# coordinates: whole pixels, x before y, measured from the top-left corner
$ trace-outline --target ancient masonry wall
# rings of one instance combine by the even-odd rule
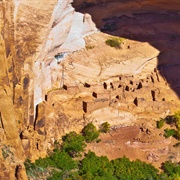
[[[162,90],[161,85],[167,84],[155,68],[153,72],[145,78],[141,79],[131,76],[119,76],[119,79],[113,82],[104,82],[101,84],[95,84],[93,85],[86,83],[82,86],[68,86],[64,85],[63,88],[67,93],[72,94],[77,94],[81,92],[88,92],[92,93],[92,100],[82,101],[82,108],[85,113],[90,113],[95,110],[105,107],[109,106],[113,106],[118,103],[120,104],[119,108],[125,105],[129,104],[133,105],[138,108],[147,108],[152,107],[148,110],[152,110],[153,105],[157,109],[161,107],[166,100],[165,94],[161,93]],[[46,99],[52,106],[55,101],[54,95],[61,94],[63,90],[56,90],[48,94]]]

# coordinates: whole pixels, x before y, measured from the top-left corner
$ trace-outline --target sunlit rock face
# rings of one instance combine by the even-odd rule
[[[86,48],[71,53],[62,45],[59,49],[63,52],[64,60],[59,62],[58,67],[56,61],[51,61],[52,56],[50,56],[52,52],[49,53],[50,65],[53,70],[50,76],[46,76],[46,82],[52,82],[48,84],[53,84],[51,91],[47,92],[45,102],[38,104],[38,111],[35,123],[35,129],[38,135],[38,142],[39,154],[46,151],[46,147],[52,148],[54,140],[59,140],[62,135],[70,131],[75,131],[80,132],[83,126],[87,121],[93,122],[98,126],[107,119],[112,125],[126,126],[130,126],[137,123],[145,123],[154,121],[159,118],[172,113],[178,109],[179,105],[178,96],[172,91],[170,83],[166,81],[167,77],[163,75],[161,68],[168,67],[162,65],[170,62],[170,59],[161,57],[166,52],[171,52],[169,48],[173,46],[173,50],[178,51],[179,16],[178,11],[179,3],[171,4],[161,1],[117,1],[74,1],[73,6],[78,11],[90,14],[97,27],[106,33],[99,32],[85,37]],[[117,94],[120,90],[111,88],[106,90],[112,94],[107,96],[108,101],[101,101],[92,97],[92,92],[103,94],[107,94],[102,90],[104,81],[107,85],[119,83],[123,93]],[[111,34],[123,37],[122,43],[120,49],[107,46],[105,40],[112,38]],[[83,109],[83,101],[87,106],[87,114]],[[141,90],[136,87],[139,83],[143,83]],[[48,66],[46,65],[44,74],[48,74]],[[36,103],[43,100],[38,95]],[[173,34],[176,34],[176,40],[171,40]],[[56,87],[63,87],[64,84],[65,89],[56,89]],[[55,55],[58,51],[54,47]],[[40,94],[41,88],[38,86]],[[88,84],[89,88],[84,87]],[[119,79],[122,74],[122,80]],[[46,139],[43,137],[46,133]],[[62,57],[61,53],[58,58]],[[170,24],[174,26],[167,26]]]
[[[59,72],[59,68],[60,68],[54,58],[57,53],[61,53],[68,54],[81,49],[85,47],[85,42],[83,38],[88,35],[97,31],[95,25],[92,21],[90,15],[86,14],[85,15],[75,11],[73,7],[71,6],[70,1],[58,1],[58,4],[56,5],[52,14],[52,21],[51,26],[49,30],[48,35],[45,40],[39,55],[36,60],[34,68],[35,76],[35,81],[36,81],[34,89],[34,94],[35,106],[44,100],[45,94],[49,89],[54,88],[60,88],[60,83],[59,78],[61,75]]]
[[[86,14],[86,15],[76,12],[71,5],[72,1],[54,0],[51,1],[47,0],[40,1],[13,0],[7,1],[5,0],[0,2],[0,59],[1,63],[0,72],[0,115],[1,143],[12,146],[10,147],[2,147],[5,151],[13,153],[16,159],[12,158],[7,158],[7,163],[14,164],[10,167],[7,166],[6,162],[2,161],[5,170],[0,173],[0,178],[15,179],[14,175],[19,179],[26,179],[26,175],[24,173],[24,166],[22,163],[25,158],[23,148],[26,150],[30,146],[26,136],[21,145],[20,137],[25,137],[21,133],[27,126],[32,127],[32,130],[27,129],[32,132],[34,129],[33,127],[36,114],[36,105],[44,100],[46,92],[53,87],[57,87],[58,65],[54,58],[57,53],[70,53],[85,47],[85,43],[83,38],[87,35],[97,31],[95,25],[92,21],[90,15]],[[0,158],[5,159],[2,155]]]
[[[83,1],[79,0],[74,2],[73,5],[75,9],[84,13],[89,13],[99,29],[104,32],[108,34],[119,36],[140,42],[146,42],[159,51],[158,59],[157,64],[159,70],[161,74],[167,81],[173,90],[180,96],[180,80],[178,72],[180,49],[179,41],[180,39],[179,35],[180,33],[180,16],[179,12],[180,6],[180,2],[176,0],[170,1],[163,0],[159,1],[154,0],[150,1],[148,0],[142,1],[136,0],[138,1],[127,0],[129,1],[119,0],[105,0],[101,1],[97,0],[91,0]]]
[[[17,62],[16,69],[22,73],[18,73],[18,83],[23,84],[23,89],[25,93],[23,99],[27,112],[25,115],[26,123],[32,125],[35,115],[35,111],[36,105],[44,100],[45,94],[48,90],[54,87],[59,87],[58,80],[59,72],[59,68],[56,61],[54,61],[54,56],[58,53],[64,53],[62,52],[70,53],[84,47],[85,43],[83,37],[96,31],[96,28],[89,15],[84,15],[75,11],[71,4],[72,1],[66,1],[60,0],[58,1],[43,1],[43,4],[39,1],[16,1],[15,4],[14,18],[15,28],[15,45],[17,50],[16,54]],[[21,90],[18,89],[22,87],[17,85],[17,92],[21,93]],[[21,94],[17,94],[20,99]]]
[[[97,28],[105,31],[104,25],[110,21],[112,17],[125,15],[133,19],[132,13],[147,12],[163,11],[170,12],[171,17],[179,15],[179,0],[167,1],[163,0],[159,1],[153,0],[142,1],[122,0],[78,0],[74,2],[70,0],[4,0],[0,2],[0,101],[0,144],[5,152],[11,152],[6,160],[1,154],[0,157],[2,163],[1,167],[0,179],[14,179],[15,173],[17,179],[26,179],[23,163],[24,159],[31,154],[33,160],[40,156],[45,156],[47,149],[52,147],[55,138],[60,138],[62,134],[66,133],[72,130],[80,131],[84,123],[82,107],[73,99],[71,105],[68,94],[60,96],[63,102],[61,111],[59,111],[59,105],[52,108],[52,104],[45,102],[48,91],[61,87],[65,84],[69,86],[81,85],[87,83],[91,84],[102,83],[104,80],[110,82],[112,77],[122,75],[137,75],[145,77],[146,74],[150,73],[158,64],[159,54],[168,57],[160,52],[159,46],[154,46],[147,41],[142,44],[136,39],[127,36],[121,50],[114,49],[105,45],[105,40],[111,36],[97,32]],[[168,30],[170,35],[174,32],[178,33],[179,25],[175,22],[171,28],[166,28],[168,24],[164,24],[161,29]],[[116,31],[107,32],[113,35],[123,35],[125,27],[121,28],[121,22]],[[170,41],[173,43],[167,46],[176,46],[169,56],[175,52],[178,57],[179,46],[176,45],[179,36],[176,36],[176,41]],[[91,115],[87,115],[90,121],[98,115],[99,116],[104,111],[99,110]],[[110,114],[119,113],[119,111],[115,111],[110,108],[106,112]],[[125,112],[124,114],[129,116],[130,122],[135,116]],[[82,98],[86,98],[87,92],[83,90],[81,94]],[[147,33],[154,33],[149,27]],[[64,114],[67,106],[69,110]],[[75,106],[78,111],[73,111]],[[127,48],[130,43],[131,49]],[[8,164],[12,164],[10,169]],[[173,58],[173,63],[176,59],[177,58]],[[118,124],[119,119],[115,120]],[[169,78],[173,80],[173,76]],[[128,40],[129,37],[132,41]]]

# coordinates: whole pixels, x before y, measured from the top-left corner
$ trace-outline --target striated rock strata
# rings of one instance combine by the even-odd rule
[[[47,1],[21,1],[17,0],[7,1],[6,0],[0,2],[0,55],[1,66],[0,71],[0,125],[1,139],[0,143],[6,148],[1,148],[1,169],[0,178],[7,179],[26,179],[23,162],[26,157],[27,159],[27,152],[30,146],[35,143],[24,140],[25,135],[24,131],[33,132],[34,130],[34,123],[36,115],[36,105],[43,101],[45,97],[45,93],[50,89],[57,86],[58,69],[58,65],[54,58],[57,53],[70,53],[78,50],[84,47],[85,45],[83,38],[87,35],[97,31],[95,25],[92,21],[90,15],[76,12],[71,5],[72,0],[66,1],[61,0]],[[5,158],[4,152],[9,158]],[[33,154],[33,151],[29,153]]]
[[[55,140],[60,140],[60,136],[72,130],[80,131],[87,122],[92,121],[98,126],[104,121],[108,121],[113,125],[121,126],[134,124],[143,119],[155,120],[158,116],[164,116],[173,112],[178,109],[179,101],[176,95],[179,89],[179,78],[175,72],[178,65],[179,46],[178,42],[179,38],[179,4],[178,0],[168,1],[157,1],[91,0],[86,1],[78,0],[72,4],[72,0],[30,0],[2,0],[0,4],[0,91],[0,170],[0,179],[27,179],[23,163],[27,157],[33,159],[45,156],[48,149],[52,149]],[[106,45],[105,41],[113,37],[107,34],[123,36],[121,48],[117,49]],[[97,27],[108,34],[99,33],[92,19],[96,22]],[[161,19],[153,19],[153,13]],[[148,19],[149,24],[145,23],[144,16]],[[151,25],[155,22],[156,27]],[[161,38],[156,41],[157,36]],[[152,28],[148,28],[150,23]]]

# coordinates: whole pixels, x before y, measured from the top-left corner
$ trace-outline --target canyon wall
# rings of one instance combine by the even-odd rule
[[[85,43],[82,37],[97,31],[95,25],[88,14],[84,15],[75,11],[71,5],[71,1],[42,1],[18,1],[7,2],[5,1],[1,2],[2,15],[1,20],[1,38],[2,46],[1,44],[2,77],[1,79],[3,86],[7,86],[11,89],[5,90],[11,94],[16,113],[16,119],[25,126],[33,125],[36,113],[36,105],[43,101],[45,97],[45,93],[50,89],[54,87],[59,87],[57,79],[59,75],[58,69],[59,71],[58,63],[54,60],[54,56],[58,53],[70,53],[78,50],[84,47]]]
[[[0,55],[1,66],[0,69],[0,107],[1,157],[1,168],[0,179],[26,179],[23,162],[27,157],[22,146],[23,143],[20,139],[23,130],[30,129],[31,127],[34,132],[34,122],[36,114],[37,105],[44,100],[46,91],[54,87],[59,87],[56,78],[58,75],[58,63],[54,60],[54,56],[58,53],[64,52],[69,53],[76,51],[86,46],[83,37],[97,31],[95,25],[88,14],[84,15],[75,11],[71,4],[71,0],[65,1],[61,0],[45,1],[35,1],[17,0],[7,1],[5,0],[0,2]],[[9,167],[8,163],[12,163]]]
[[[0,3],[0,100],[0,161],[1,159],[0,167],[1,171],[0,175],[0,179],[27,179],[25,172],[23,162],[28,156],[33,160],[41,156],[45,156],[48,148],[52,148],[54,141],[64,134],[72,130],[80,131],[81,127],[89,121],[83,116],[82,102],[77,100],[78,111],[68,111],[69,115],[65,114],[66,108],[71,106],[71,100],[65,96],[60,98],[60,103],[63,98],[69,99],[68,103],[63,100],[65,103],[60,110],[47,103],[46,98],[48,93],[58,88],[62,88],[66,83],[67,87],[78,85],[78,87],[87,83],[91,84],[102,83],[120,75],[140,75],[137,77],[147,77],[158,64],[159,55],[163,50],[157,46],[147,42],[137,42],[133,41],[133,36],[126,37],[121,50],[109,47],[105,44],[105,40],[112,37],[99,32],[96,26],[100,29],[105,30],[104,25],[108,23],[114,15],[128,15],[134,18],[132,13],[136,13],[142,10],[142,13],[162,10],[167,12],[171,11],[171,17],[177,18],[169,35],[173,38],[173,32],[178,33],[176,23],[179,17],[179,10],[180,3],[176,0],[170,2],[164,0],[152,1],[96,0],[78,0],[74,2],[71,0],[10,0],[2,0]],[[117,25],[117,34],[107,33],[114,35],[122,35],[122,27]],[[171,47],[176,45],[175,54],[179,49],[177,42],[179,36],[176,36],[176,42],[170,44]],[[87,98],[85,95],[90,92],[81,92],[81,96]],[[172,99],[178,103],[177,99],[173,93]],[[57,98],[56,93],[52,99]],[[160,29],[166,29],[163,25]],[[170,80],[175,79],[173,75]],[[162,69],[168,66],[161,66]],[[174,60],[173,64],[178,64]],[[139,41],[136,37],[134,40]],[[64,123],[66,128],[63,128]]]
[[[71,1],[64,1],[60,0],[58,1],[45,1],[41,2],[37,1],[25,1],[16,3],[15,32],[15,42],[17,53],[16,51],[17,65],[14,66],[17,68],[16,72],[20,72],[17,77],[18,81],[15,86],[16,98],[17,102],[14,104],[19,104],[18,100],[22,100],[26,110],[28,110],[18,118],[25,120],[27,125],[33,125],[34,122],[36,105],[44,100],[45,94],[51,88],[59,87],[57,79],[59,75],[58,70],[59,70],[58,63],[54,60],[54,56],[58,53],[69,53],[75,51],[84,47],[85,45],[83,38],[84,36],[96,31],[96,28],[88,15],[84,15],[75,11],[71,5]],[[24,96],[22,97],[22,91],[24,91]]]

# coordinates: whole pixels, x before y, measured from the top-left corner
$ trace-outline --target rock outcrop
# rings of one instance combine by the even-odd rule
[[[104,120],[100,115],[105,112],[106,117],[112,118],[111,123],[117,125],[136,123],[138,119],[147,118],[146,112],[154,111],[153,118],[163,115],[164,111],[171,113],[177,109],[179,105],[178,98],[171,88],[179,95],[179,76],[175,72],[178,66],[179,46],[179,9],[180,3],[176,0],[170,2],[166,0],[127,1],[121,0],[78,0],[74,2],[70,0],[20,0],[2,0],[0,4],[0,127],[0,179],[27,179],[23,163],[28,156],[33,160],[45,156],[48,149],[52,149],[55,140],[60,140],[60,136],[72,130],[79,131],[89,121],[94,121],[97,126]],[[113,37],[98,31],[97,26],[101,30],[112,35],[123,36],[121,48],[117,49],[106,45],[105,41]],[[138,94],[138,87],[141,82],[143,91],[139,91],[147,101],[142,101]],[[121,92],[121,87],[115,89],[117,79],[126,92]],[[126,79],[123,83],[120,77]],[[88,103],[92,106],[89,111]],[[142,17],[146,17],[147,23]],[[83,107],[83,101],[87,107]],[[104,88],[106,84],[109,89]],[[165,97],[166,92],[169,96]]]
[[[15,90],[17,93],[16,98],[17,100],[21,99],[21,90],[22,86],[25,93],[23,100],[27,110],[24,117],[20,117],[26,119],[26,124],[29,125],[29,124],[33,125],[34,121],[36,105],[44,100],[45,94],[47,90],[59,85],[57,81],[59,74],[59,70],[58,63],[54,60],[54,56],[58,53],[71,53],[84,47],[85,43],[83,37],[89,34],[97,31],[94,23],[93,23],[88,15],[84,15],[75,11],[71,5],[71,1],[64,1],[61,0],[57,1],[43,1],[42,3],[37,1],[24,1],[16,4],[16,9],[15,26],[16,24],[15,39],[17,52],[16,57],[18,59],[17,72],[21,72],[21,74],[17,74],[22,78],[18,78],[18,83],[23,85],[17,85]]]
[[[34,127],[37,105],[43,101],[45,97],[45,93],[50,89],[57,86],[58,68],[58,63],[54,60],[54,56],[58,53],[71,53],[85,47],[85,43],[83,39],[85,36],[97,31],[95,25],[92,21],[90,15],[76,12],[71,5],[72,0],[62,1],[64,0],[42,1],[21,1],[17,0],[7,1],[0,1],[0,7],[1,11],[0,16],[0,59],[1,63],[0,74],[0,117],[1,139],[0,143],[14,149],[7,151],[14,157],[7,159],[3,156],[1,156],[2,167],[6,167],[4,171],[1,171],[0,177],[4,179],[26,179],[23,162],[26,157],[27,159],[27,150],[32,142],[29,142],[24,132],[28,131],[28,133],[34,131]],[[15,165],[7,166],[8,162]],[[4,153],[3,148],[1,148],[1,152]]]
[[[179,16],[180,3],[176,0],[170,2],[165,0],[159,1],[154,0],[152,1],[146,0],[141,1],[107,0],[100,1],[98,0],[83,1],[79,0],[79,1],[74,2],[74,6],[77,10],[91,14],[94,21],[99,29],[103,30],[102,31],[112,35],[120,36],[140,42],[147,42],[156,49],[160,51],[158,58],[158,66],[160,70],[161,75],[166,78],[172,89],[180,96],[179,84],[180,80],[178,74],[173,72],[179,72],[175,69],[179,67],[179,61],[178,59],[180,50],[179,42],[180,24],[179,26],[180,14]]]

